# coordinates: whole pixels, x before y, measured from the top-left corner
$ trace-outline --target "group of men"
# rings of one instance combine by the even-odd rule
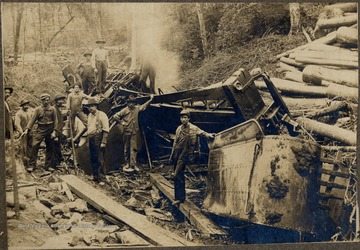
[[[6,101],[13,93],[13,88],[8,86],[4,87],[5,99],[5,120],[6,138],[10,138],[9,127],[13,126],[21,142],[24,159],[28,171],[32,172],[37,166],[37,161],[40,145],[44,140],[46,145],[45,158],[45,169],[52,170],[58,168],[64,159],[61,151],[62,143],[66,139],[63,132],[64,126],[64,114],[68,116],[70,135],[70,140],[76,143],[86,132],[90,159],[92,166],[92,179],[99,183],[104,172],[104,152],[110,127],[107,115],[98,109],[99,100],[92,96],[94,87],[102,92],[106,82],[106,74],[109,63],[108,53],[104,48],[105,40],[97,40],[98,47],[91,53],[85,53],[85,62],[79,65],[78,70],[82,80],[81,84],[77,82],[72,85],[68,95],[59,94],[54,97],[52,105],[50,94],[44,93],[40,95],[41,105],[34,109],[29,106],[30,102],[26,100],[20,101],[20,107],[15,116],[14,123],[12,120],[10,107]],[[207,133],[189,122],[191,114],[184,109],[180,114],[181,125],[177,128],[170,160],[174,165],[174,177],[175,199],[174,205],[184,202],[185,198],[185,179],[184,174],[186,165],[190,163],[199,136],[204,136],[212,139],[214,135]],[[127,106],[113,116],[114,120],[122,125],[125,163],[123,167],[124,172],[140,171],[137,165],[138,142],[140,137],[138,119],[138,114],[147,108],[153,99],[153,94],[151,94],[148,101],[141,105],[136,105],[135,97],[131,95],[127,98]],[[146,78],[150,77],[150,89],[144,92],[155,93],[155,71],[149,63],[144,68],[141,77],[141,81],[144,86]],[[84,129],[75,135],[75,122],[76,116],[84,125]],[[87,116],[83,110],[83,99],[89,100],[86,105],[89,111]]]

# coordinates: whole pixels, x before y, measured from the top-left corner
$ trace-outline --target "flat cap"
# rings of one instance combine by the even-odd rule
[[[66,99],[66,96],[63,94],[57,94],[54,98],[55,101],[61,99]]]
[[[29,104],[31,102],[29,100],[23,99],[25,100],[21,100],[20,105],[19,103],[20,107],[26,104]]]
[[[46,93],[44,93],[40,95],[40,99],[43,100],[47,98],[50,98],[50,95]]]

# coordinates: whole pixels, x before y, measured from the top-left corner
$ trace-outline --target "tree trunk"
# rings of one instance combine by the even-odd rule
[[[291,26],[289,35],[295,34],[299,32],[301,29],[301,22],[300,7],[300,3],[289,3],[290,19]]]
[[[102,3],[97,3],[97,7],[98,13],[97,11],[98,17],[98,36],[99,38],[103,38],[103,16]]]
[[[321,84],[322,80],[330,81],[338,84],[345,85],[351,87],[358,87],[358,72],[354,70],[340,70],[328,69],[320,66],[310,65],[306,67],[305,67],[303,71],[303,81],[306,82],[310,82],[316,84]]]
[[[38,8],[39,24],[39,32],[40,46],[42,53],[44,50],[43,38],[42,23],[41,7],[41,3],[38,3]]]
[[[286,72],[285,75],[284,79],[285,78],[287,80],[295,81],[297,82],[304,83],[302,79],[303,77],[302,78],[302,73],[296,72]]]
[[[52,42],[55,38],[61,31],[65,29],[65,27],[76,17],[72,16],[71,17],[64,25],[60,27],[58,31],[57,30],[49,40],[45,48],[45,50],[48,50],[50,47]]]
[[[343,26],[349,26],[357,23],[357,15],[353,15],[351,16],[339,17],[328,19],[319,19],[316,25],[319,29],[323,29],[336,28]]]
[[[356,61],[343,61],[332,59],[324,59],[305,57],[296,57],[296,61],[304,64],[323,65],[334,66],[346,68],[358,68],[358,62]]]
[[[210,56],[209,53],[209,49],[206,30],[205,22],[201,6],[201,3],[195,3],[195,5],[199,22],[200,33],[202,44],[204,54],[205,58],[208,58]]]
[[[322,135],[346,144],[355,146],[356,144],[356,133],[355,133],[351,131],[334,126],[323,123],[306,118],[302,117],[299,117],[296,121],[303,126],[306,130],[311,131],[317,134]]]
[[[300,57],[315,58],[327,60],[351,61],[358,62],[358,56],[357,52],[353,52],[349,51],[345,52],[335,52],[331,53],[327,52],[307,51],[300,51],[302,52],[297,52],[292,54],[291,56],[295,58],[295,62],[298,57]]]
[[[18,6],[16,14],[15,32],[14,37],[14,65],[17,65],[18,61],[19,46],[19,42],[21,26],[22,18],[24,10],[24,3],[19,3]]]
[[[325,6],[326,11],[327,10],[335,9],[340,9],[345,12],[357,12],[357,3],[355,2],[353,3],[338,3]]]
[[[329,115],[336,112],[346,110],[349,108],[347,102],[343,101],[341,102],[336,102],[330,106],[325,108],[314,111],[311,112],[306,115],[308,118],[312,119]]]

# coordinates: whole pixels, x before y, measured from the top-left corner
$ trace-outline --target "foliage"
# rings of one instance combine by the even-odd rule
[[[302,23],[304,27],[310,27],[314,28],[320,14],[324,9],[324,6],[329,4],[321,3],[303,3],[299,6],[301,6],[301,13]]]

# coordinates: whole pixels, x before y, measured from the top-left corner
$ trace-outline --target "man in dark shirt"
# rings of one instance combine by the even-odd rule
[[[127,101],[127,107],[126,107],[114,115],[113,118],[121,124],[124,128],[123,136],[124,142],[124,153],[126,164],[122,169],[126,172],[133,172],[134,170],[139,171],[138,167],[136,165],[136,161],[138,149],[138,143],[140,134],[139,131],[138,120],[138,116],[139,112],[144,111],[148,106],[153,99],[153,95],[151,95],[149,100],[145,103],[141,105],[136,105],[134,96],[130,95]]]
[[[86,52],[85,54],[84,52],[85,61],[78,66],[79,72],[82,82],[82,86],[83,90],[86,95],[90,95],[96,86],[96,82],[94,70],[91,64],[91,59],[92,53],[90,52]]]
[[[185,188],[185,177],[184,173],[187,164],[191,162],[191,159],[197,147],[198,143],[198,136],[204,136],[213,139],[215,135],[207,133],[189,122],[190,118],[190,113],[186,110],[180,111],[180,119],[182,124],[177,128],[174,142],[172,152],[170,158],[170,162],[174,163],[174,190],[175,200],[172,205],[176,205],[184,202],[186,197]]]
[[[38,125],[34,132],[31,153],[29,163],[29,168],[26,169],[31,172],[36,168],[36,164],[39,148],[41,143],[45,138],[46,149],[45,164],[45,168],[48,169],[52,166],[53,150],[53,143],[56,136],[55,132],[58,127],[58,121],[55,108],[50,105],[50,95],[44,92],[40,97],[42,105],[36,108],[33,115],[25,129],[24,134],[26,135],[32,128],[36,121]]]
[[[61,143],[63,139],[63,135],[62,130],[63,132],[64,122],[63,115],[61,109],[62,106],[63,108],[66,102],[66,96],[62,94],[59,94],[54,97],[55,106],[56,114],[58,120],[58,124],[56,132],[56,136],[54,140],[54,156],[53,160],[54,166],[56,169],[64,159],[61,150]]]

